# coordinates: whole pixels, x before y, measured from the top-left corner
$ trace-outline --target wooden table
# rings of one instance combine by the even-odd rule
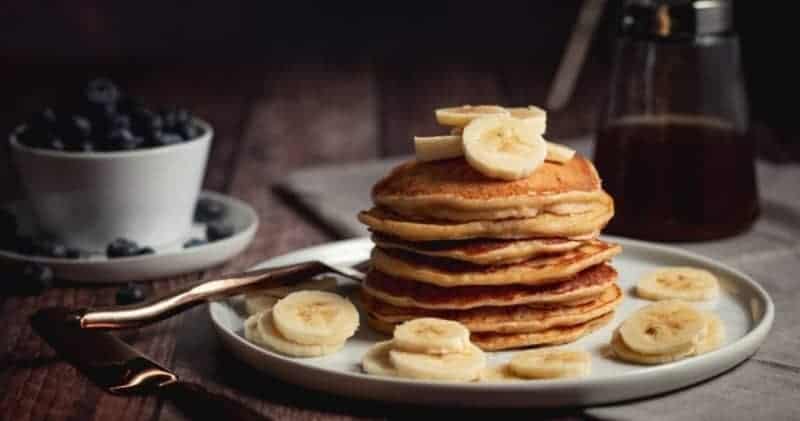
[[[352,64],[272,66],[258,65],[209,66],[200,71],[190,66],[177,66],[155,70],[142,66],[120,73],[123,85],[152,103],[181,103],[214,125],[216,134],[204,186],[247,201],[258,211],[261,225],[253,243],[244,253],[219,268],[148,283],[149,295],[161,294],[197,280],[247,268],[263,260],[295,249],[334,240],[332,235],[271,189],[272,184],[293,169],[311,165],[355,161],[411,151],[412,134],[439,134],[431,110],[439,106],[465,103],[540,104],[545,100],[547,78],[536,74],[534,67],[466,65],[378,65],[369,62]],[[0,419],[150,420],[185,419],[176,408],[154,397],[117,397],[104,392],[82,377],[74,368],[58,359],[31,329],[27,318],[42,306],[61,305],[80,307],[112,305],[117,286],[98,287],[60,284],[37,297],[0,297],[0,319],[5,327],[0,338]],[[148,328],[122,333],[124,339],[146,354],[188,379],[234,398],[274,419],[329,419],[452,416],[454,410],[391,405],[347,399],[295,387],[256,372],[227,354],[213,333],[205,305]],[[580,81],[571,106],[550,116],[549,132],[554,139],[591,133],[605,86],[605,72],[594,71],[595,79]],[[4,106],[5,129],[18,112],[42,101],[42,92],[22,93],[32,85],[15,86],[12,80],[1,83],[17,102]],[[0,190],[6,197],[20,194],[7,162],[0,162]],[[470,415],[530,416],[530,411],[485,413],[469,410]],[[579,408],[551,415],[561,418],[582,418]],[[38,68],[28,78],[45,77],[45,71]],[[2,282],[17,282],[6,273]],[[65,76],[63,84],[75,83]]]

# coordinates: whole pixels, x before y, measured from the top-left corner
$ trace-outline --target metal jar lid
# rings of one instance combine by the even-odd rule
[[[733,23],[733,6],[731,0],[627,0],[624,6],[620,24],[621,33],[627,36],[667,39],[692,38],[699,35],[705,35],[724,34],[732,31]]]

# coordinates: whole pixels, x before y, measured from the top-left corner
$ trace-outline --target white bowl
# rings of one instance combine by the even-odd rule
[[[33,148],[20,143],[13,133],[10,139],[12,154],[40,231],[53,237],[69,246],[91,251],[104,250],[108,243],[119,237],[127,238],[145,246],[162,246],[178,241],[191,229],[195,204],[201,187],[213,132],[212,126],[198,119],[196,123],[205,131],[196,139],[173,145],[127,151],[99,152],[70,152]]]

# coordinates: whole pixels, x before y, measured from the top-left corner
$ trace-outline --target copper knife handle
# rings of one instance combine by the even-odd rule
[[[200,282],[164,296],[142,303],[105,309],[87,309],[77,317],[82,329],[124,329],[141,327],[167,318],[193,306],[210,300],[261,289],[271,288],[303,281],[309,278],[330,271],[325,265],[318,261],[311,261],[296,264],[247,272],[225,276],[219,279]]]

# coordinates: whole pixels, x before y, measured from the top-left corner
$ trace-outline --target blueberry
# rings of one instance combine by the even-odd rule
[[[223,203],[213,199],[206,198],[202,198],[198,200],[195,208],[194,219],[199,222],[210,222],[218,219],[225,215],[226,209]]]
[[[98,78],[88,82],[84,91],[86,101],[90,104],[107,105],[116,103],[120,97],[120,92],[116,85],[111,80],[104,78]]]
[[[196,125],[190,122],[186,122],[178,126],[178,132],[184,140],[191,140],[196,138],[202,134],[202,129]]]
[[[127,305],[137,303],[145,300],[146,296],[143,286],[135,283],[128,283],[117,291],[115,298],[116,304],[121,305]]]
[[[107,246],[106,253],[109,258],[126,257],[130,256],[134,256],[138,254],[140,249],[139,245],[133,241],[123,238],[117,238]]]
[[[83,152],[90,152],[95,150],[95,146],[93,142],[87,140],[87,141],[80,142],[80,143],[76,145],[72,145],[71,150],[73,150]]]
[[[137,251],[137,255],[143,255],[154,254],[155,252],[155,250],[153,248],[149,247],[142,247]]]
[[[229,237],[234,234],[234,228],[230,225],[217,221],[211,222],[206,226],[206,236],[209,241],[215,241]]]
[[[131,119],[128,115],[122,114],[116,114],[111,117],[110,122],[110,126],[112,130],[119,129],[124,129],[131,130]]]
[[[181,143],[183,139],[180,135],[170,132],[155,131],[150,138],[148,144],[152,146],[166,146]]]
[[[185,109],[172,107],[168,107],[161,112],[164,122],[165,127],[172,129],[176,129],[184,123],[189,123],[191,120],[191,116],[189,112]]]
[[[198,238],[191,238],[191,239],[184,243],[183,246],[185,248],[189,248],[204,245],[208,243],[208,241],[204,239]]]
[[[92,126],[90,121],[87,117],[80,115],[72,115],[69,120],[69,128],[75,140],[85,140],[90,138],[92,134]]]
[[[21,292],[26,295],[39,295],[47,289],[51,287],[54,276],[52,269],[45,265],[38,263],[27,263],[22,270],[22,276],[24,284],[20,291]]]
[[[132,121],[135,128],[139,133],[146,134],[162,130],[164,125],[163,117],[146,108],[141,108],[132,112]]]
[[[58,151],[62,151],[66,149],[66,144],[61,138],[56,135],[50,135],[43,146],[48,149],[56,150]]]
[[[144,139],[138,136],[133,135],[129,129],[123,128],[112,130],[108,137],[108,145],[110,149],[121,150],[130,150],[135,149],[144,143]]]

